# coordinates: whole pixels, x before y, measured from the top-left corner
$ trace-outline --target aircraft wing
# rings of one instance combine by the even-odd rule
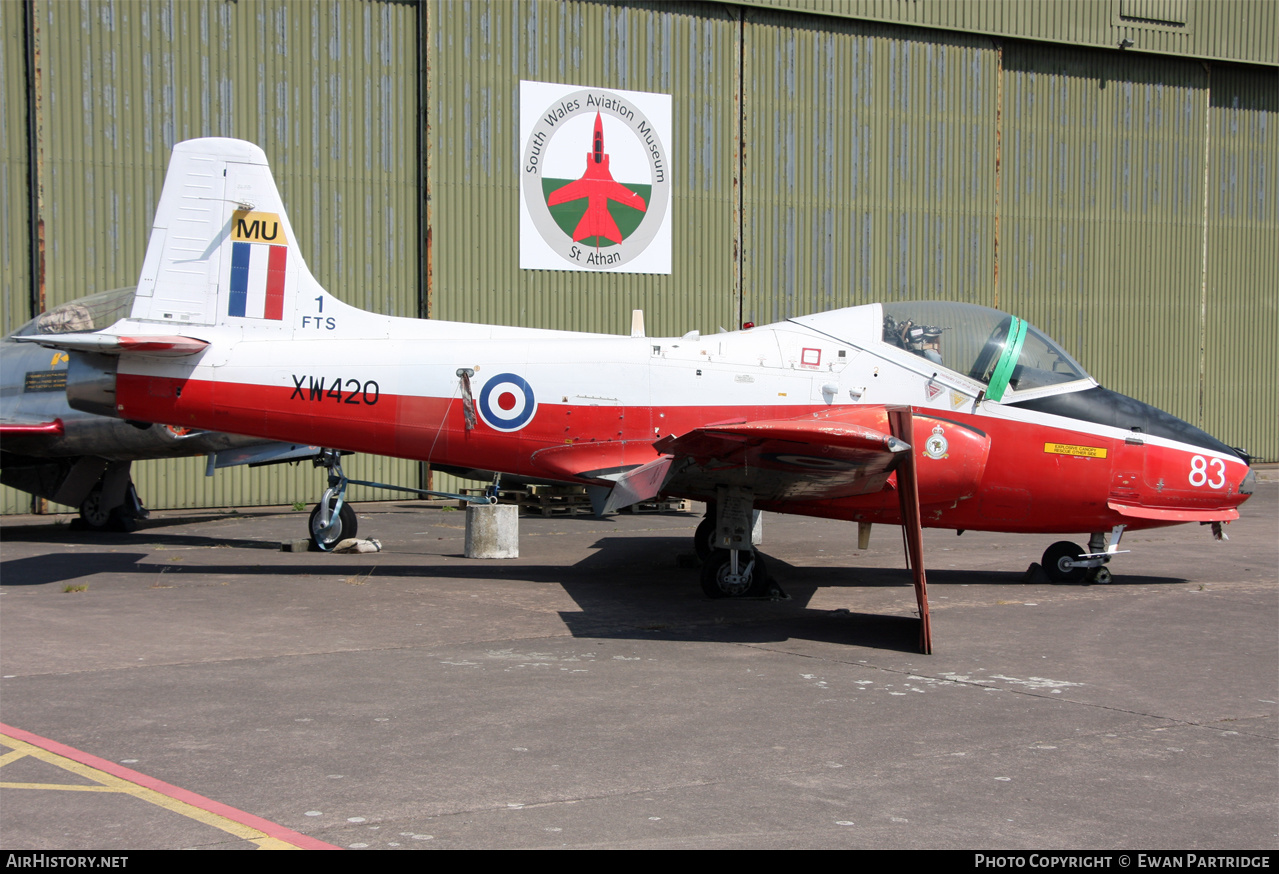
[[[643,500],[663,491],[678,494],[714,496],[718,486],[750,488],[757,501],[822,500],[879,492],[910,445],[891,435],[885,407],[869,407],[787,419],[729,422],[700,427],[682,435],[665,437],[653,445],[664,457],[620,476],[613,490],[630,501]],[[664,468],[664,477],[655,475]]]

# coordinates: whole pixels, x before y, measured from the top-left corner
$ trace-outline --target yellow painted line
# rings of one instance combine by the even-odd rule
[[[33,789],[63,791],[110,792],[118,792],[118,789],[103,785],[82,785],[68,784],[0,782],[0,789]]]
[[[12,761],[26,756],[26,753],[14,750],[6,754],[0,755],[0,768]]]
[[[119,793],[137,798],[252,843],[263,849],[339,849],[334,846],[268,821],[124,767],[19,729],[0,724],[0,743],[12,750],[0,757],[0,767],[29,756],[87,780],[90,784],[61,784],[0,782],[0,788]]]

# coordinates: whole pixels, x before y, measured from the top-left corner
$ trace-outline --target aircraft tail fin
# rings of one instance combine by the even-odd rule
[[[247,330],[292,333],[302,322],[302,301],[309,319],[332,319],[338,310],[352,311],[325,293],[306,266],[264,152],[255,144],[227,138],[204,138],[178,143],[174,148],[156,214],[131,313],[132,320],[164,324],[176,330],[215,325],[236,325]]]

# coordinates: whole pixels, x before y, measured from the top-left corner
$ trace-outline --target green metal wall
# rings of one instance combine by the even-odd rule
[[[1277,317],[1277,92],[1273,50],[1260,67],[1201,62],[1216,51],[1194,46],[1155,54],[1109,48],[1118,9],[1194,19],[1167,39],[1198,40],[1264,29],[1274,5],[1112,0],[1076,4],[1064,19],[1045,3],[903,4],[893,0],[839,3],[446,2],[297,4],[279,1],[36,3],[0,5],[0,59],[7,83],[25,82],[26,37],[35,48],[37,153],[28,161],[29,90],[7,86],[0,109],[0,195],[8,209],[0,232],[6,326],[25,318],[32,280],[28,171],[35,166],[45,245],[46,304],[134,282],[171,143],[199,135],[244,136],[267,149],[311,269],[332,292],[355,305],[391,314],[626,333],[631,309],[645,309],[650,334],[708,331],[873,300],[929,297],[985,303],[1021,313],[1056,337],[1108,386],[1156,404],[1267,460],[1279,459]],[[673,272],[667,275],[524,271],[518,265],[519,82],[524,79],[672,95]],[[308,469],[221,472],[209,481],[198,461],[140,465],[139,484],[152,507],[291,503],[315,497],[320,478]],[[417,485],[418,468],[402,462],[360,458],[348,470],[354,477]],[[4,492],[4,512],[24,510],[28,499]],[[1250,34],[1231,57],[1250,58]]]
[[[740,53],[738,18],[730,8],[708,4],[622,5],[584,2],[435,2],[430,3],[429,145],[431,209],[431,315],[442,319],[629,334],[631,310],[644,309],[650,334],[674,334],[736,323],[737,309],[731,295],[735,253],[734,196],[738,115],[733,93]],[[672,94],[674,141],[668,144],[673,190],[673,263],[678,266],[671,275],[520,270],[518,256],[519,210],[519,83],[521,79]]]
[[[1054,47],[1011,45],[1004,48],[1003,218],[1000,245],[1000,306],[1024,315],[1067,347],[1102,384],[1152,404],[1198,424],[1202,373],[1200,353],[1204,186],[1205,72],[1200,64],[1165,58],[1076,51]]]
[[[25,26],[26,7],[16,3],[0,3],[0,70],[5,86],[0,92],[0,333],[6,334],[31,318],[28,290],[31,286],[31,266],[29,228],[28,143]]]
[[[736,326],[739,315],[736,297],[738,108],[735,93],[741,49],[737,13],[714,4],[648,4],[632,6],[585,2],[436,2],[429,3],[429,94],[428,101],[431,274],[429,290],[431,316],[444,319],[627,334],[633,309],[644,309],[649,335],[666,335]],[[674,141],[666,144],[671,165],[673,272],[669,275],[520,270],[519,265],[519,83],[521,79],[671,94]],[[434,487],[450,491],[460,484],[452,476],[435,475]]]
[[[955,31],[1092,48],[1118,49],[1122,40],[1127,54],[1152,53],[1161,55],[1274,65],[1277,61],[1275,36],[1279,31],[1279,5],[1272,0],[1046,0],[732,0],[743,5]]]
[[[231,136],[255,141],[268,153],[303,254],[318,280],[344,301],[385,313],[418,314],[418,246],[417,9],[399,3],[180,2],[36,2],[31,5],[3,4],[6,76],[13,33],[21,45],[22,24],[9,28],[14,11],[32,14],[40,106],[35,162],[43,206],[46,308],[94,292],[136,283],[172,144],[200,136]],[[137,463],[133,475],[146,502],[156,508],[286,503],[317,498],[324,481],[308,467],[224,471],[206,479],[203,459]],[[390,459],[361,459],[349,472],[353,477],[417,486],[418,464]],[[23,511],[30,499],[6,489],[4,511]],[[386,495],[353,488],[354,500]],[[26,148],[10,172],[25,171]],[[6,103],[23,89],[5,87]],[[6,124],[20,113],[5,106]]]
[[[1276,432],[1279,419],[1279,267],[1276,245],[1279,234],[1279,92],[1274,75],[1267,78],[1241,68],[1213,67],[1210,74],[1210,98],[1207,103],[1208,172],[1206,189],[1204,369],[1208,375],[1202,399],[1203,427],[1213,434],[1240,434],[1241,445],[1267,460],[1279,460]]]
[[[32,287],[31,189],[29,183],[29,134],[28,113],[30,108],[27,66],[28,7],[18,3],[0,3],[0,74],[5,84],[0,91],[0,329],[5,335],[32,318],[31,295]],[[0,485],[0,513],[27,513],[33,508],[32,496]]]
[[[832,308],[889,299],[939,298],[991,304],[995,202],[996,55],[987,40],[937,31],[911,30],[873,23],[831,20],[816,28],[811,17],[751,11],[745,25],[743,224],[744,319],[761,323]]]
[[[1279,419],[1279,359],[1267,337],[1275,336],[1279,270],[1270,254],[1276,234],[1276,178],[1266,169],[1279,166],[1275,83],[1255,71],[1162,58],[1009,43],[1003,50],[1003,154],[999,289],[1000,307],[1022,314],[1062,342],[1105,385],[1158,406],[1270,461],[1279,457],[1273,423]]]
[[[1279,366],[1274,349],[1279,272],[1272,254],[1276,218],[1276,82],[1259,71],[1167,57],[997,41],[944,31],[748,10],[743,33],[743,319],[759,322],[873,300],[931,298],[978,302],[1022,314],[1065,345],[1105,385],[1158,406],[1268,460],[1279,457],[1273,423],[1279,419]]]

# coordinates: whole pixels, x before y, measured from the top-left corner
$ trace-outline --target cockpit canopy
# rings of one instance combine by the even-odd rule
[[[11,336],[28,336],[40,334],[58,334],[88,332],[103,329],[128,316],[131,310],[136,287],[126,287],[87,296],[62,304],[37,316],[13,332]]]
[[[1024,320],[987,307],[956,302],[900,302],[882,304],[884,314],[883,341],[988,386],[986,397],[998,401],[1008,389],[1021,392],[1087,379],[1089,375],[1064,349]]]

